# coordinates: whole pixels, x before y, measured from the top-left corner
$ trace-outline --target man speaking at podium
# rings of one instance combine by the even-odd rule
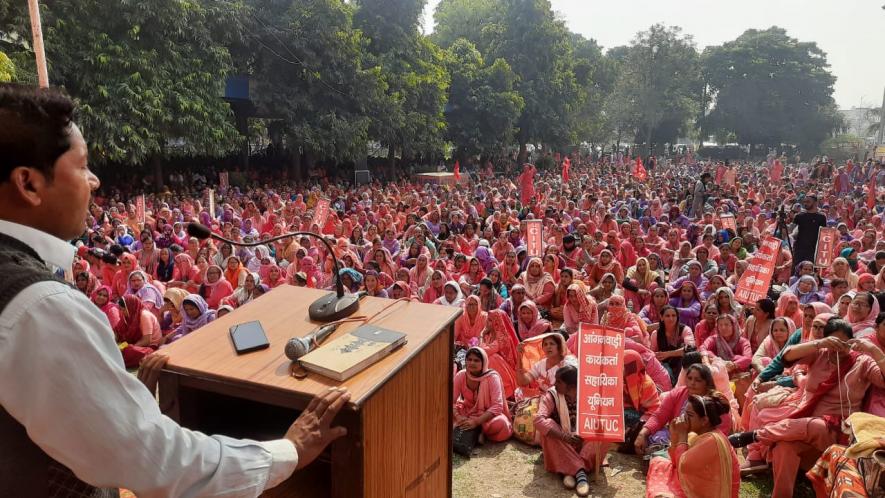
[[[154,354],[143,367],[144,384],[126,371],[106,316],[81,293],[58,279],[56,275],[71,268],[75,248],[66,241],[82,235],[92,193],[100,182],[87,166],[87,144],[73,120],[74,105],[70,99],[57,91],[2,84],[0,93],[0,333],[0,496],[38,497],[117,496],[119,486],[134,491],[139,498],[177,496],[255,496],[287,479],[296,469],[306,466],[333,440],[345,434],[345,428],[329,426],[350,395],[346,391],[331,389],[316,397],[280,440],[261,442],[206,435],[185,429],[161,413],[152,393],[165,358]]]

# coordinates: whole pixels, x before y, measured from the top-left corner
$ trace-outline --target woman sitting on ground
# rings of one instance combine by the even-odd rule
[[[167,337],[166,343],[172,342],[188,334],[214,320],[216,317],[215,311],[211,310],[203,298],[196,294],[189,294],[182,302],[180,312],[182,319],[181,324],[176,328],[174,332]]]
[[[486,326],[488,313],[480,309],[480,296],[472,295],[465,300],[464,311],[455,322],[455,344],[467,347],[472,347],[478,345],[481,336]]]
[[[529,387],[529,389],[523,389],[524,394],[530,391],[538,391],[542,393],[554,386],[556,370],[568,364],[576,365],[577,359],[567,350],[565,338],[557,331],[533,338],[532,342],[537,342],[540,338],[540,345],[545,357],[531,365],[530,370],[525,370],[524,355],[526,343],[519,343],[518,350],[520,358],[517,364],[517,384],[524,388]]]
[[[650,498],[665,497],[733,498],[739,497],[740,479],[737,455],[726,439],[716,428],[721,425],[723,418],[729,411],[729,403],[718,391],[703,395],[692,395],[688,397],[684,414],[669,423],[670,440],[669,458],[657,457],[651,460],[648,473],[646,497]]]
[[[549,321],[540,317],[540,313],[536,304],[529,300],[524,302],[519,306],[517,336],[521,341],[547,333],[552,331],[552,326]]]
[[[584,441],[577,433],[577,393],[578,371],[574,365],[567,365],[558,369],[555,376],[555,387],[548,390],[541,398],[538,410],[534,420],[534,427],[540,434],[545,470],[563,475],[563,484],[568,489],[575,489],[578,496],[588,496],[590,491],[587,471],[595,468],[597,455],[605,454],[599,448],[602,443]]]
[[[740,335],[740,329],[735,318],[730,315],[720,315],[716,321],[716,333],[708,338],[700,345],[699,350],[703,352],[709,352],[724,361],[730,377],[734,377],[738,373],[745,372],[750,366],[752,359],[752,352],[749,341]]]
[[[512,398],[517,385],[516,370],[519,359],[517,350],[518,342],[512,323],[504,312],[500,310],[492,310],[488,315],[486,327],[481,338],[480,347],[487,353],[489,360],[488,367],[496,371],[501,376],[505,399]]]
[[[159,323],[155,315],[144,306],[139,298],[132,294],[126,294],[120,301],[121,318],[114,330],[116,338],[121,350],[126,368],[130,369],[138,367],[142,359],[156,350],[162,339]]]
[[[658,359],[670,375],[671,381],[675,385],[681,367],[682,357],[688,348],[695,349],[696,345],[691,329],[680,322],[676,309],[668,305],[661,310],[661,318],[655,333],[651,334],[651,349],[655,352]]]
[[[222,304],[222,300],[231,295],[233,290],[229,282],[223,278],[223,273],[221,267],[212,264],[206,271],[206,277],[203,284],[200,286],[199,293],[205,300],[210,308],[216,309]]]
[[[641,354],[634,350],[624,349],[624,389],[623,402],[624,406],[625,440],[621,447],[621,451],[633,454],[635,439],[642,425],[660,405],[660,396],[655,382],[648,374]]]
[[[490,441],[498,442],[508,440],[513,432],[508,407],[503,395],[503,385],[499,373],[489,367],[489,361],[483,348],[473,347],[467,350],[465,358],[465,369],[456,373],[453,382],[454,426],[463,430],[469,430],[481,427],[484,438]]]
[[[690,396],[709,396],[715,389],[715,382],[710,368],[702,363],[696,363],[686,367],[685,385],[675,387],[662,395],[660,407],[649,417],[645,425],[636,437],[635,448],[637,454],[645,455],[647,449],[657,449],[671,442],[670,436],[665,429],[670,422],[684,414]],[[732,425],[732,418],[727,413],[716,427],[723,435],[730,434]]]

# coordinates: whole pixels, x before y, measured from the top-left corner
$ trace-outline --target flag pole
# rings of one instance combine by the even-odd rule
[[[43,38],[42,29],[38,0],[28,0],[29,10],[33,40],[33,47],[35,55],[39,86],[46,89],[49,85]]]

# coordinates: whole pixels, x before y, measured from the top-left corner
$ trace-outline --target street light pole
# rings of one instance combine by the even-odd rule
[[[877,145],[881,146],[885,145],[885,91],[883,91],[883,99],[882,106],[880,110],[880,120],[878,137],[877,141]],[[885,6],[882,7],[885,8]]]
[[[48,80],[48,74],[45,55],[40,14],[38,0],[28,0],[30,18],[33,41],[33,47],[35,55],[39,86],[46,89],[49,85]]]

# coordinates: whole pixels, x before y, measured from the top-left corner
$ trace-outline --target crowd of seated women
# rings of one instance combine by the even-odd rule
[[[648,496],[735,496],[741,473],[773,470],[776,497],[790,496],[800,464],[844,439],[841,422],[854,411],[885,415],[882,369],[885,326],[879,312],[885,286],[885,240],[881,205],[871,208],[856,198],[835,195],[831,177],[809,177],[807,166],[789,165],[798,185],[767,182],[764,164],[673,164],[644,183],[634,182],[628,167],[587,163],[575,158],[569,183],[554,172],[527,166],[518,178],[494,176],[455,186],[419,185],[405,181],[356,187],[328,182],[311,186],[287,183],[217,190],[219,203],[212,212],[199,195],[149,196],[144,219],[116,192],[98,194],[73,270],[76,283],[106,315],[115,332],[126,365],[133,368],[146,355],[284,284],[327,290],[335,284],[334,253],[347,292],[463,309],[454,326],[456,348],[453,417],[457,433],[477,433],[487,445],[513,437],[515,412],[533,414],[534,436],[521,439],[541,446],[545,468],[582,496],[589,493],[588,473],[610,449],[576,436],[577,335],[582,324],[600,324],[623,331],[626,346],[623,375],[626,442],[617,448],[649,460]],[[775,234],[778,208],[786,206],[790,222],[800,209],[798,201],[813,189],[821,193],[823,213],[831,225],[845,221],[831,266],[821,268],[808,261],[794,261],[787,243],[776,256],[771,297],[741,304],[735,297],[736,287],[763,238]],[[197,220],[224,237],[247,242],[264,240],[291,230],[314,231],[328,237],[333,249],[306,237],[293,237],[247,249],[187,237],[184,226]],[[695,180],[701,171],[733,179],[735,171],[746,183],[717,182],[717,192],[700,211],[677,185]],[[528,254],[526,219],[544,220],[540,253]],[[314,208],[324,197],[332,202],[328,217],[314,221]],[[723,226],[724,213],[733,214],[737,230]],[[742,464],[733,447],[748,447]]]

